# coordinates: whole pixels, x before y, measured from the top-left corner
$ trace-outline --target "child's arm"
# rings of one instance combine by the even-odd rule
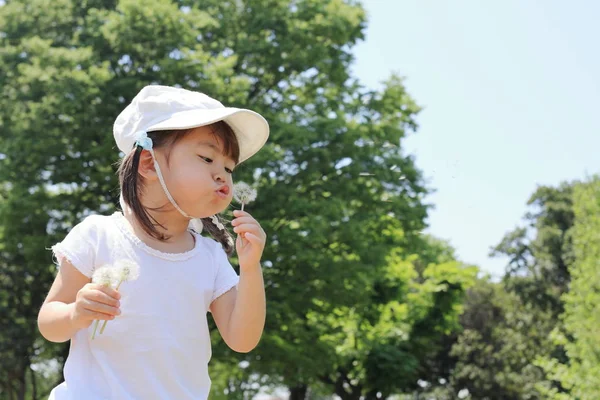
[[[263,277],[260,263],[254,267],[241,269],[238,289],[234,288],[218,298],[211,305],[211,312],[221,335],[226,343],[232,350],[243,353],[247,353],[256,347],[260,340],[264,327],[266,315],[266,303]]]
[[[72,338],[79,329],[86,328],[96,319],[106,320],[111,319],[113,315],[117,315],[119,294],[115,290],[99,285],[90,283],[90,279],[80,272],[67,260],[63,259],[58,273],[46,299],[40,310],[38,317],[38,327],[43,337],[52,342],[65,342]]]

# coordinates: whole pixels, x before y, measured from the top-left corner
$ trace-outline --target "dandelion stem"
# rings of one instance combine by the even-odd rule
[[[103,334],[104,331],[108,321],[106,320],[104,320],[103,324],[100,330],[100,334]]]
[[[91,339],[93,340],[95,338],[99,323],[99,320],[95,320],[94,322],[95,326],[94,324],[94,329]]]
[[[100,334],[104,334],[103,333],[106,327],[108,320],[104,320],[103,324],[100,330]],[[123,281],[122,279],[121,279],[118,284],[115,290],[119,291],[118,290]]]
[[[242,203],[241,206],[241,211],[245,210],[244,209],[244,203]]]

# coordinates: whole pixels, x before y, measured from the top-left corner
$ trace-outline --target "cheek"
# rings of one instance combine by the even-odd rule
[[[173,183],[181,190],[192,190],[194,191],[201,190],[206,187],[210,177],[208,175],[206,169],[197,163],[197,164],[191,162],[186,165],[182,164],[174,165],[172,170],[170,171]]]

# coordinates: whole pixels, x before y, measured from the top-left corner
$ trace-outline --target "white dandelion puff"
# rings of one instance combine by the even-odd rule
[[[138,264],[129,260],[123,259],[115,262],[112,268],[113,279],[117,281],[117,284],[114,290],[118,290],[123,282],[129,281],[133,281],[138,279],[140,273],[140,269]],[[104,320],[103,324],[100,331],[100,335],[104,332],[108,321]]]
[[[114,280],[115,276],[114,275],[114,270],[108,266],[104,266],[95,270],[92,276],[92,282],[100,284],[106,286],[110,286]]]
[[[243,212],[244,205],[249,203],[255,200],[257,195],[257,191],[248,184],[244,182],[239,182],[233,185],[233,196],[236,201],[241,204],[241,209]]]
[[[128,260],[120,260],[115,263],[116,276],[118,276],[119,282],[116,288],[118,290],[119,286],[125,281],[133,281],[138,279],[140,271],[138,264]]]
[[[115,271],[110,265],[106,265],[95,270],[92,276],[92,282],[102,285],[106,287],[112,287],[112,285],[115,280]],[[92,335],[92,339],[95,338],[99,323],[99,320],[95,320],[93,333]]]

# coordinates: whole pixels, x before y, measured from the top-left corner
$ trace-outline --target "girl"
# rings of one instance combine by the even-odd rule
[[[60,269],[38,316],[39,331],[50,342],[72,341],[64,372],[65,381],[51,392],[50,399],[120,399],[207,399],[211,383],[207,369],[211,351],[207,312],[211,312],[221,335],[229,347],[238,352],[250,352],[259,342],[265,322],[265,296],[260,261],[267,237],[258,222],[248,212],[234,211],[233,230],[238,234],[235,244],[240,266],[239,278],[226,257],[234,251],[233,240],[216,215],[229,207],[232,197],[232,173],[235,166],[257,152],[268,139],[269,129],[265,119],[253,111],[225,107],[219,102],[203,94],[178,88],[153,85],[144,88],[115,120],[114,135],[118,147],[125,155],[119,166],[122,211],[109,216],[91,215],[72,229],[63,241],[51,247]],[[101,266],[111,267],[124,260],[137,263],[140,278],[123,284],[118,291],[91,281],[93,272]],[[106,330],[92,338],[94,320],[107,321]],[[199,235],[202,228],[220,242]]]

